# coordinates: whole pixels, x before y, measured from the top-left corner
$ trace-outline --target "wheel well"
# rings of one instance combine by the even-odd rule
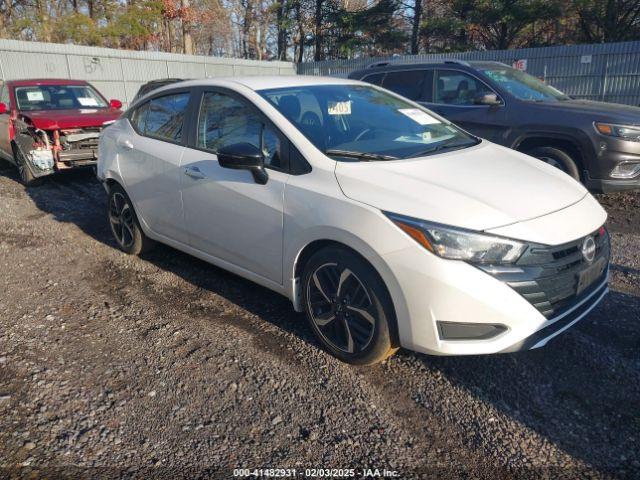
[[[344,248],[352,251],[357,254],[354,250],[339,242],[328,240],[316,240],[305,246],[299,254],[294,267],[294,278],[301,278],[305,266],[309,259],[317,252],[326,247],[333,246]]]
[[[105,183],[109,189],[115,185],[119,185],[119,183],[115,180],[111,178],[108,178]]]
[[[386,290],[390,304],[394,310],[393,315],[393,319],[390,325],[392,344],[395,346],[400,346],[397,322],[397,315],[395,306],[393,300],[382,277],[375,267],[365,257],[355,250],[343,243],[331,240],[316,240],[305,246],[299,254],[294,267],[294,278],[301,279],[303,273],[304,267],[311,257],[317,252],[328,247],[336,247],[344,249],[354,254],[371,266],[371,268],[375,271]]]
[[[581,175],[584,167],[583,156],[578,146],[572,141],[567,139],[548,137],[531,137],[525,139],[517,145],[516,150],[524,153],[538,147],[552,147],[560,149],[566,152],[575,162]]]

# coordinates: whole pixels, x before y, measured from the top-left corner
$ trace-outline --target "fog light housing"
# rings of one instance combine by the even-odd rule
[[[624,178],[626,179],[634,177],[640,173],[640,163],[632,162],[624,162],[619,164],[611,171],[610,176],[613,178]]]
[[[449,322],[443,321],[437,321],[438,333],[441,340],[487,340],[498,336],[508,330],[507,326],[500,324],[472,323]]]

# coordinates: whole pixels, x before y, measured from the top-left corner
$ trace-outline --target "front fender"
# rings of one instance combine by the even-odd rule
[[[525,125],[512,130],[508,143],[510,147],[516,150],[520,150],[520,146],[527,140],[541,138],[559,140],[569,142],[578,149],[584,162],[584,167],[588,169],[591,168],[592,164],[596,159],[596,153],[592,142],[589,136],[582,130],[570,127],[554,126],[553,130],[549,130],[549,126],[535,125]]]

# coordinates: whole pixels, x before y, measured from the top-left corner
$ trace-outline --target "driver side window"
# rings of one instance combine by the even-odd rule
[[[493,93],[488,87],[478,80],[470,75],[459,71],[451,71],[441,70],[436,73],[436,77],[434,103],[440,104],[459,105],[474,105],[477,97],[484,94]]]
[[[199,115],[197,143],[198,147],[215,153],[221,148],[239,143],[248,143],[260,149],[265,157],[265,166],[282,168],[281,147],[280,136],[271,128],[264,123],[259,115],[247,104],[229,95],[216,92],[205,92],[202,99]]]

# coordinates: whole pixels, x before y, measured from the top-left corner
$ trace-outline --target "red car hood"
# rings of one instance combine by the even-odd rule
[[[46,130],[72,128],[77,128],[101,126],[105,123],[109,123],[119,118],[122,113],[120,110],[108,108],[106,109],[79,109],[20,112],[21,116],[29,118],[35,127]]]

